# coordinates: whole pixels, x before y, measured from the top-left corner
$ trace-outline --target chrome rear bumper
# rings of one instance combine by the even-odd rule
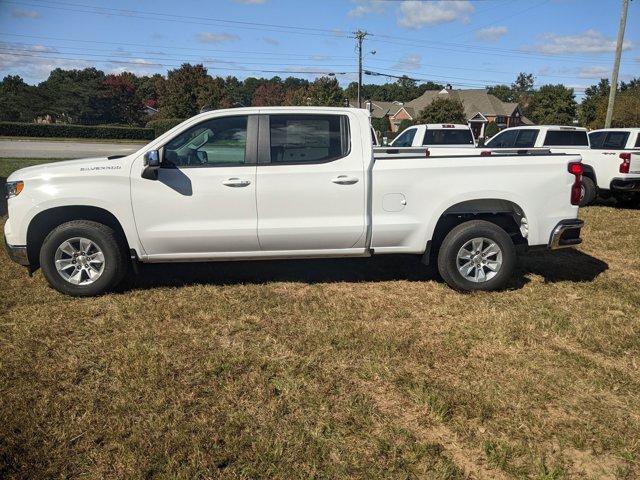
[[[557,224],[551,234],[548,246],[549,249],[557,249],[570,247],[582,243],[582,239],[580,237],[580,232],[584,222],[579,219],[566,219],[568,220],[563,220]]]

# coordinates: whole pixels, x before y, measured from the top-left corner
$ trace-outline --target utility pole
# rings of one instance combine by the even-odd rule
[[[615,99],[617,88],[620,62],[623,44],[624,34],[626,26],[626,22],[629,0],[622,0],[622,8],[615,55],[612,74],[608,104],[605,123],[605,128],[610,128],[612,119]]]
[[[362,84],[362,44],[364,39],[367,35],[366,31],[357,30],[354,34],[357,41],[358,63],[358,81],[357,98],[358,108],[362,108],[361,94]]]

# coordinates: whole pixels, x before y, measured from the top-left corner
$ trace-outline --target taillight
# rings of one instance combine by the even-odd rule
[[[619,172],[622,173],[628,174],[630,170],[631,158],[631,153],[622,153],[618,156],[623,160],[619,167]]]
[[[578,162],[572,162],[568,164],[568,171],[575,176],[574,182],[571,188],[571,193],[570,200],[572,205],[579,205],[581,200],[582,192],[581,178],[583,173],[583,167],[582,163]]]
[[[492,154],[490,150],[483,150],[482,152],[481,150],[480,156],[491,156],[491,154]]]

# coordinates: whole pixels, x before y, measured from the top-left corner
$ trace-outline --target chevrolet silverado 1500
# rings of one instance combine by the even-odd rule
[[[547,148],[553,153],[567,153],[581,156],[584,170],[582,182],[581,206],[589,205],[598,195],[607,198],[612,196],[622,204],[632,206],[640,205],[640,165],[632,165],[631,151],[640,149],[639,129],[622,129],[596,130],[587,134],[586,129],[578,127],[552,126],[523,126],[508,128],[493,137],[484,146],[493,150],[503,148],[512,149]]]
[[[553,249],[579,244],[582,223],[577,217],[582,166],[578,155],[551,154],[456,155],[434,158],[373,153],[369,113],[365,110],[328,107],[257,107],[207,112],[189,119],[129,156],[57,162],[18,170],[7,179],[8,217],[3,231],[10,256],[33,271],[39,266],[50,285],[63,293],[79,296],[95,295],[115,286],[136,262],[168,262],[325,257],[360,257],[382,254],[417,254],[426,262],[434,261],[446,283],[459,290],[491,290],[503,287],[513,272],[516,250],[540,246]]]

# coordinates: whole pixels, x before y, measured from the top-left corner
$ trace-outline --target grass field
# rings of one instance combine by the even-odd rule
[[[522,257],[512,286],[505,292],[462,295],[449,289],[413,258],[387,257],[367,259],[172,265],[148,265],[118,292],[94,299],[67,298],[47,287],[39,271],[32,278],[0,252],[0,478],[339,478],[632,479],[640,477],[640,212],[599,205],[582,210],[584,243],[579,249]]]

